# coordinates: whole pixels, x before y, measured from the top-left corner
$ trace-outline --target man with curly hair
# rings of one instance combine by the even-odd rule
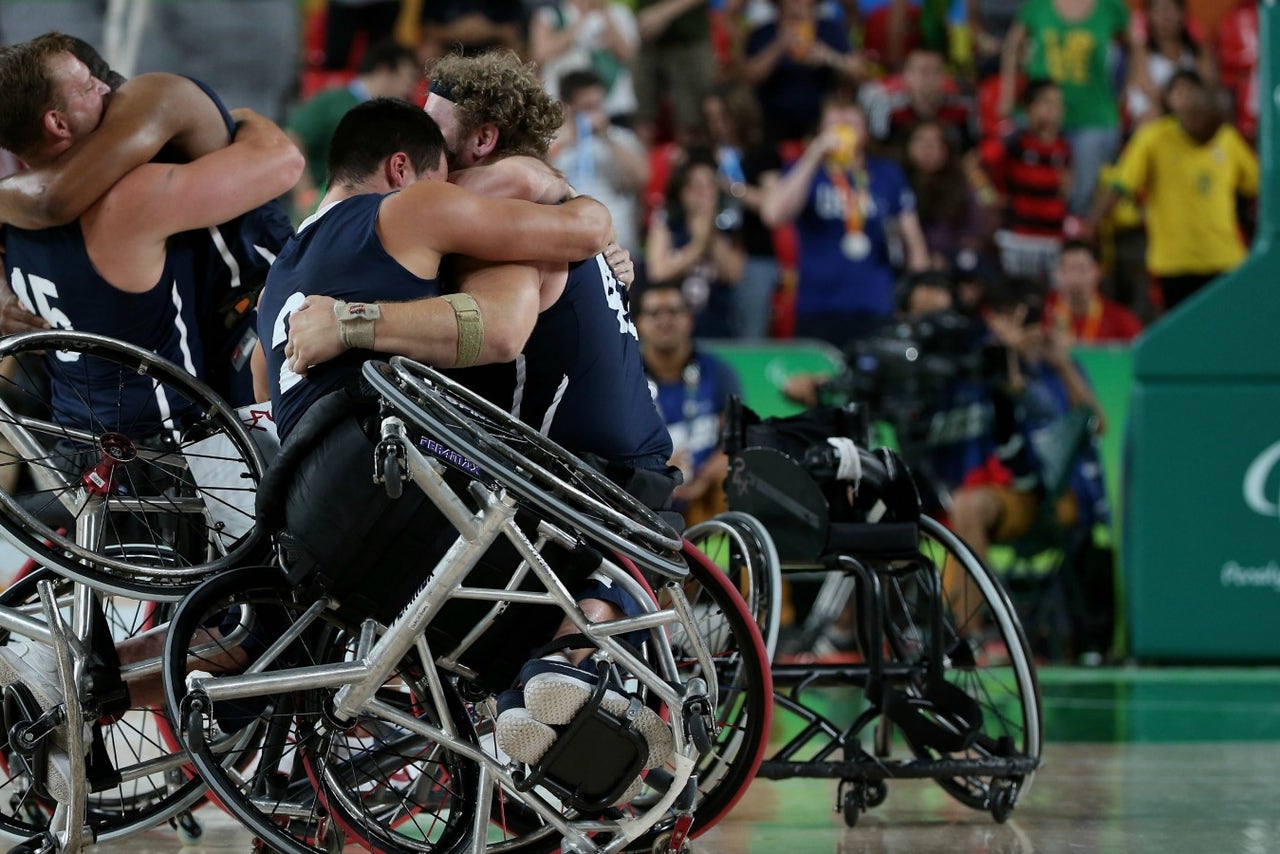
[[[673,450],[670,438],[649,390],[626,292],[603,255],[567,265],[542,265],[543,293],[560,292],[553,306],[542,311],[522,352],[511,361],[456,372],[457,379],[600,468],[640,500],[656,509],[667,509],[680,476],[668,463]],[[543,89],[534,70],[510,53],[492,53],[474,57],[443,56],[428,69],[431,86],[425,109],[443,133],[451,180],[479,193],[541,199],[548,167],[527,159],[543,160],[562,119],[561,107]],[[499,699],[499,743],[510,756],[533,763],[555,740],[550,725],[566,724],[590,696],[595,680],[589,649],[574,649],[531,660],[519,674],[525,691],[508,691]],[[319,311],[294,320],[289,343],[293,353],[331,352],[336,338],[330,311]],[[638,613],[638,604],[594,577],[595,588],[578,601],[589,620],[600,621]],[[465,275],[444,284],[455,287],[482,268],[468,260]],[[567,619],[557,632],[558,639],[578,631]],[[621,692],[606,694],[605,705],[623,703]],[[422,305],[422,301],[400,305],[402,311]],[[665,749],[652,745],[655,756]]]

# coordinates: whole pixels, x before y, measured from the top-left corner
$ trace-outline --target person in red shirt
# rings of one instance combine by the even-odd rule
[[[1142,324],[1133,311],[1101,294],[1102,271],[1097,250],[1091,243],[1070,239],[1063,244],[1055,268],[1055,286],[1048,296],[1043,319],[1047,329],[1052,325],[1067,333],[1069,343],[1128,342],[1141,334]]]

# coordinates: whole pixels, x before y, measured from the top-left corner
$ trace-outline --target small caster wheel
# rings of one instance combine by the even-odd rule
[[[186,724],[186,747],[193,753],[203,752],[205,745],[205,723],[200,703],[193,703],[187,715]]]
[[[692,742],[701,755],[707,755],[712,752],[714,745],[709,730],[706,718],[701,714],[695,714],[690,717],[689,724],[689,734]]]
[[[389,498],[394,500],[400,498],[403,492],[402,465],[397,450],[394,446],[387,446],[382,459],[382,475],[386,492]]]
[[[184,811],[170,820],[170,824],[175,830],[184,846],[194,846],[200,844],[203,837],[204,829],[202,823],[189,811]]]
[[[1017,793],[1016,784],[1008,781],[1002,781],[993,784],[990,799],[990,812],[995,822],[1000,823],[1006,822],[1012,813],[1015,804]]]
[[[860,783],[855,783],[844,793],[842,805],[842,813],[845,825],[849,828],[855,828],[866,804],[864,785]]]
[[[887,797],[887,783],[883,780],[876,780],[867,782],[865,796],[866,806],[869,808],[874,808],[883,804]]]

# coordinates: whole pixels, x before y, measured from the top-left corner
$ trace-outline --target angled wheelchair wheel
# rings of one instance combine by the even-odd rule
[[[210,575],[245,561],[258,550],[263,538],[253,523],[253,496],[264,467],[263,458],[234,411],[207,386],[153,353],[99,335],[51,331],[9,336],[0,341],[0,432],[7,446],[0,450],[0,483],[32,484],[0,490],[0,525],[17,547],[37,562],[106,592],[175,600]]]
[[[571,528],[589,534],[607,548],[626,556],[645,568],[678,578],[686,571],[680,556],[681,538],[657,513],[646,507],[590,465],[494,405],[428,367],[400,357],[393,357],[389,365],[370,361],[364,368],[365,378],[427,438],[446,445],[479,468],[482,479],[493,479],[528,503]]]
[[[746,513],[729,511],[693,526],[685,531],[685,538],[722,571],[731,583],[742,595],[748,610],[759,628],[769,661],[775,655],[780,625],[782,590],[780,563],[773,540],[768,531],[758,520]]]
[[[972,762],[977,769],[934,778],[950,794],[969,807],[1007,815],[1018,797],[1030,787],[1042,748],[1042,714],[1034,664],[1020,622],[998,580],[965,543],[934,519],[921,517],[921,553],[927,560],[917,571],[938,574],[926,584],[916,572],[893,573],[883,578],[886,662],[916,665],[905,672],[916,673],[906,692],[920,694],[930,664],[941,664],[941,675],[952,689],[970,698],[980,715],[981,725],[965,739],[967,745],[953,750],[903,732],[913,753],[923,760]],[[940,663],[927,661],[932,629],[927,614],[928,588],[941,581]],[[945,727],[946,716],[938,716],[935,720]]]
[[[695,838],[718,823],[743,796],[763,760],[772,719],[773,693],[771,670],[759,627],[731,578],[687,541],[684,552],[690,571],[682,586],[697,621],[697,630],[711,653],[718,689],[711,749],[700,758],[696,768],[698,782],[692,834]],[[686,680],[702,675],[698,662],[680,631],[673,630],[671,640],[677,663]],[[632,850],[647,850],[669,829],[661,825],[641,840]]]
[[[152,826],[195,806],[205,790],[202,782],[180,771],[187,764],[185,755],[167,742],[168,723],[161,709],[136,706],[100,719],[94,726],[94,736],[101,746],[93,752],[90,779],[102,781],[87,797],[87,820],[97,840],[110,841]],[[41,797],[33,786],[28,766],[7,742],[8,722],[2,727],[6,744],[0,749],[0,832],[29,838],[46,830],[52,820],[54,804]],[[98,601],[113,643],[133,638],[156,627],[156,605],[118,596],[102,596]],[[0,596],[0,606],[41,614],[36,584],[44,579],[54,582],[54,594],[64,606],[64,617],[69,619],[73,583],[47,569],[39,569],[16,582]]]
[[[185,682],[188,672],[233,673],[251,666],[262,672],[284,675],[294,668],[349,661],[358,632],[321,603],[299,602],[283,579],[272,579],[262,567],[225,573],[204,583],[177,607],[166,642],[165,673],[166,708],[182,721],[183,737],[196,768],[214,797],[272,849],[293,854],[319,854],[342,849],[348,841],[385,852],[459,852],[468,840],[474,811],[474,766],[390,721],[367,715],[339,726],[327,713],[332,690],[270,689],[234,700],[214,702],[188,691]],[[420,666],[397,671],[377,698],[414,718],[431,718]],[[255,729],[256,762],[240,771],[227,761],[226,734],[243,732]],[[458,732],[469,732],[470,721],[462,716],[449,722]],[[292,626],[298,635],[278,649],[272,646]]]

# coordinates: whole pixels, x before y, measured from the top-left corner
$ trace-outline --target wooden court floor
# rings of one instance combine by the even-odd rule
[[[852,830],[834,810],[836,782],[825,780],[756,781],[729,817],[694,843],[694,852],[777,854],[820,852],[886,854],[1057,852],[1154,852],[1158,854],[1280,854],[1280,670],[1220,669],[1120,669],[1042,671],[1046,741],[1043,766],[1007,824],[997,825],[989,816],[961,806],[930,781],[891,782],[887,802],[863,815]],[[185,849],[170,830],[156,830],[94,849],[105,853],[248,852],[252,838],[224,815],[208,807],[199,814],[207,827],[202,845]]]

